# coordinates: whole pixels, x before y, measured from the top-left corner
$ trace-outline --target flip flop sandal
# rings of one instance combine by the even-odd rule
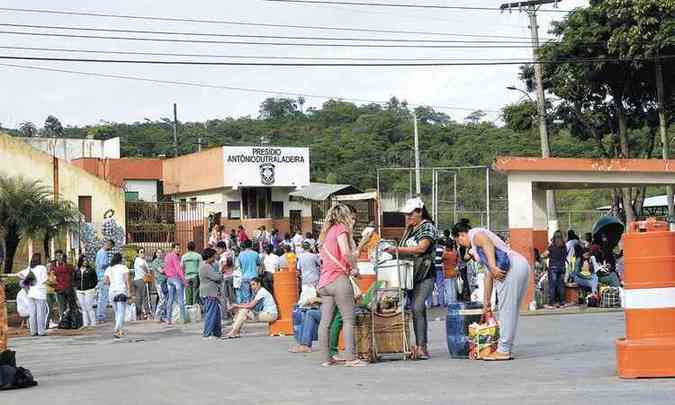
[[[321,367],[330,367],[338,365],[338,363],[333,360],[329,360],[331,361],[328,361],[321,363]]]
[[[357,359],[350,361],[346,361],[344,364],[345,367],[363,367],[367,366],[367,363],[359,359]]]

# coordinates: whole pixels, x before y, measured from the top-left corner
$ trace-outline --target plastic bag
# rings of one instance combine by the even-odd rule
[[[27,291],[23,288],[18,291],[16,299],[17,311],[20,317],[25,318],[30,316],[31,309],[33,305],[27,295]]]
[[[481,359],[497,350],[497,346],[499,339],[499,325],[493,321],[480,324],[474,323],[469,326],[469,336],[470,340],[469,347],[469,358],[475,360]]]
[[[242,273],[240,269],[235,269],[232,274],[233,278],[233,284],[234,288],[240,288],[242,283]]]
[[[132,303],[126,306],[125,322],[132,322],[137,320],[136,313],[136,307],[134,303]]]
[[[201,322],[202,318],[202,316],[201,309],[199,305],[193,305],[189,306],[186,306],[186,311],[188,319],[188,321],[193,323],[200,322]]]

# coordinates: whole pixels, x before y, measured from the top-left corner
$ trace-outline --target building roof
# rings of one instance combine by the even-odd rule
[[[350,185],[340,184],[314,183],[310,183],[310,185],[299,190],[289,193],[289,196],[314,201],[323,201],[338,193],[342,194],[359,193],[361,191]]]
[[[570,158],[544,158],[522,157],[497,157],[495,165],[496,170],[504,172],[622,172],[645,173],[675,173],[675,160],[670,160],[666,161],[657,159],[592,159]]]
[[[667,207],[667,195],[661,195],[655,196],[645,198],[643,205],[644,208],[648,208]],[[598,207],[595,209],[601,211],[606,211],[612,208],[610,205]]]

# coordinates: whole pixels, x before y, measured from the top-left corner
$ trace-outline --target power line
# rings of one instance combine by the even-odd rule
[[[327,57],[293,56],[231,55],[215,54],[191,53],[175,53],[132,51],[114,51],[83,49],[57,48],[32,47],[14,46],[4,46],[0,45],[0,49],[37,51],[52,52],[75,53],[109,54],[118,55],[154,56],[215,58],[236,59],[256,59],[279,60],[321,60],[344,61],[378,61],[401,62],[428,61],[506,61],[521,60],[524,58],[387,58],[365,57]]]
[[[329,1],[307,0],[262,0],[269,2],[294,3],[301,4],[313,4],[336,5],[365,6],[384,7],[407,8],[435,9],[452,10],[466,10],[489,11],[503,11],[499,8],[495,7],[459,6],[434,5],[416,4],[408,4],[386,3],[365,2],[343,1]],[[564,13],[570,12],[569,10],[549,9],[539,10],[539,12]]]
[[[510,61],[445,62],[422,62],[400,63],[321,63],[314,62],[310,63],[284,62],[224,62],[200,61],[154,60],[133,60],[111,59],[66,58],[0,55],[0,59],[63,62],[104,63],[175,65],[216,66],[255,66],[278,67],[431,67],[464,66],[491,66],[536,64],[595,63],[624,62],[674,59],[675,55],[665,55],[649,58],[580,58],[560,60],[539,60],[535,62],[530,60]]]
[[[460,40],[424,39],[392,38],[394,39],[372,38],[333,37],[297,36],[267,35],[234,34],[169,31],[138,30],[82,27],[41,25],[6,23],[0,23],[0,26],[20,28],[54,29],[59,30],[99,32],[168,35],[195,36],[212,37],[275,39],[302,40],[318,40],[323,41],[327,40],[338,41],[356,41],[379,42],[406,42],[453,43],[457,42],[480,43],[529,43],[529,39],[525,37],[512,37],[498,36],[486,34],[446,34],[459,37],[482,38],[511,39],[519,39],[522,41],[482,41]]]
[[[219,20],[188,18],[145,16],[107,13],[82,12],[22,8],[14,8],[0,7],[0,11],[44,14],[55,15],[81,16],[137,20],[169,22],[193,23],[260,27],[271,28],[287,28],[311,30],[358,32],[413,35],[411,34],[435,36],[461,36],[462,34],[439,32],[408,30],[389,30],[365,28],[324,26],[282,24],[262,23],[228,20]],[[491,34],[489,37],[498,38],[502,38],[521,39],[530,37]]]
[[[0,31],[0,34],[32,36],[54,37],[88,39],[119,40],[178,43],[207,44],[248,45],[277,46],[321,47],[363,48],[419,48],[450,49],[455,48],[459,49],[470,48],[500,49],[501,48],[532,48],[531,44],[514,45],[490,44],[468,45],[444,45],[436,44],[432,45],[392,44],[368,44],[320,43],[299,42],[295,43],[289,42],[264,42],[242,41],[203,40],[189,39],[165,38],[120,37],[114,36],[84,35],[49,33],[21,32],[13,31]]]
[[[389,101],[380,101],[357,98],[350,98],[312,94],[271,90],[246,88],[240,87],[207,84],[192,82],[164,80],[125,75],[109,74],[62,69],[12,64],[0,63],[1,66],[23,69],[64,73],[87,76],[120,79],[152,83],[178,85],[192,87],[206,88],[246,92],[278,96],[282,95],[298,97],[325,99],[335,99],[353,102],[366,103],[385,104]],[[474,108],[417,104],[409,103],[412,106],[427,106],[435,109],[444,110],[471,111],[479,110]],[[485,112],[499,113],[499,111],[483,109],[480,109]]]

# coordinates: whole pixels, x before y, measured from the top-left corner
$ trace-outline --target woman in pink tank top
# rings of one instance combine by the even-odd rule
[[[351,209],[343,204],[337,204],[328,210],[319,239],[320,246],[321,270],[318,288],[318,293],[321,299],[321,318],[319,326],[319,342],[323,359],[322,366],[330,366],[343,362],[347,366],[360,366],[366,364],[355,358],[354,323],[354,292],[349,278],[349,274],[355,274],[356,265],[355,248],[352,236],[352,230],[354,223]],[[344,359],[339,359],[332,358],[329,353],[329,329],[336,305],[343,319],[343,331],[345,346]]]

